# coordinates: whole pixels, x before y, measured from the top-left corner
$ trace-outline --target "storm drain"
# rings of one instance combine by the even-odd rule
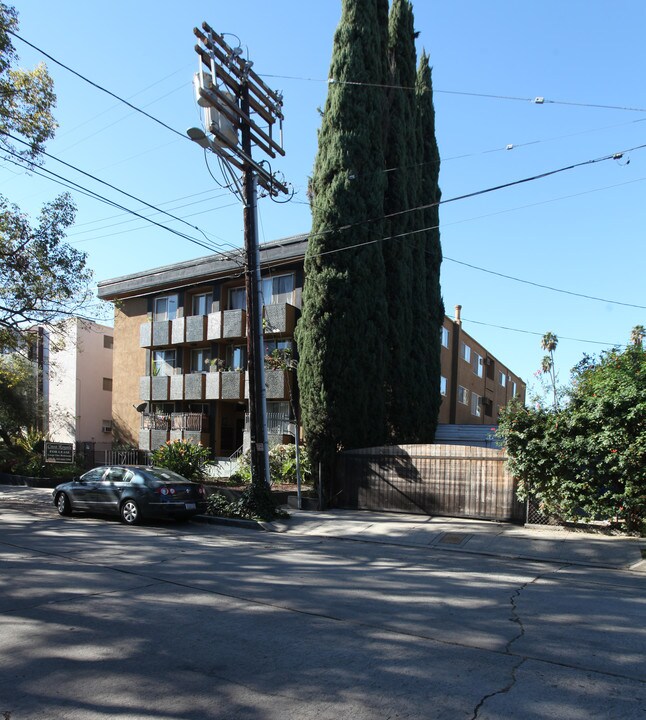
[[[438,539],[438,544],[442,544],[456,546],[464,545],[468,540],[472,536],[468,534],[454,533],[445,533]]]

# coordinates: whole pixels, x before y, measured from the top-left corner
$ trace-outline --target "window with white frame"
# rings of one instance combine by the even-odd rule
[[[203,293],[192,296],[192,315],[196,316],[199,315],[205,315],[209,314],[211,307],[212,293]]]
[[[169,295],[167,296],[155,298],[154,305],[154,312],[153,319],[156,321],[174,320],[177,315],[178,299],[177,295]]]
[[[229,291],[229,296],[228,309],[242,310],[246,310],[246,291],[244,287],[238,287],[236,288],[231,288]]]
[[[464,387],[460,385],[458,388],[458,402],[462,404],[468,404],[468,398],[469,394],[468,390]]]
[[[191,350],[191,373],[203,373],[209,371],[209,363],[211,356],[210,348],[198,348]]]
[[[449,347],[449,331],[446,327],[442,326],[440,330],[441,341],[441,345],[446,348],[448,349]]]
[[[505,372],[501,371],[499,371],[499,375],[498,377],[499,383],[501,387],[506,387],[506,383],[507,377]]]
[[[471,361],[471,347],[464,342],[461,342],[460,355],[467,363]]]
[[[477,417],[481,417],[481,397],[472,391],[471,396],[471,414]]]
[[[155,350],[153,355],[152,370],[152,374],[155,376],[169,376],[174,374],[176,363],[176,350]]]
[[[448,379],[441,375],[440,380],[440,392],[442,396],[446,396],[447,394],[447,380]]]
[[[473,371],[478,377],[482,378],[484,371],[484,364],[483,357],[478,354],[475,350],[473,353]]]
[[[287,274],[278,276],[262,278],[262,287],[263,305],[281,304],[288,303],[293,304],[294,278],[294,274]]]
[[[517,393],[517,385],[515,381],[511,381],[511,389],[512,397],[516,397]]]

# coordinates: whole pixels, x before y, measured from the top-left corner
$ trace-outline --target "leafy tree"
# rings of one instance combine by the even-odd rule
[[[335,34],[328,93],[319,134],[319,147],[311,181],[312,229],[305,260],[306,281],[303,296],[303,311],[296,333],[300,355],[298,373],[303,423],[310,451],[317,460],[330,460],[338,448],[381,444],[385,438],[385,405],[382,391],[385,377],[384,340],[387,314],[385,273],[381,247],[384,188],[384,160],[382,144],[382,127],[384,108],[385,55],[388,7],[387,0],[343,0],[341,21]]]
[[[86,266],[86,256],[63,242],[66,230],[74,222],[75,208],[69,194],[63,194],[43,207],[36,226],[32,227],[27,217],[4,197],[0,197],[0,352],[24,351],[28,330],[35,324],[53,328],[64,318],[82,312],[92,295],[91,280],[92,274]],[[56,126],[52,113],[55,101],[52,82],[43,64],[30,71],[13,67],[18,59],[10,37],[18,28],[17,14],[14,8],[0,2],[0,152],[10,161],[25,163],[29,166],[39,162],[45,141],[53,137]],[[11,377],[2,381],[11,383]]]
[[[644,529],[646,518],[646,352],[641,343],[631,343],[623,350],[615,349],[605,352],[597,359],[585,356],[573,371],[568,403],[561,409],[528,409],[517,403],[504,408],[498,429],[505,443],[511,471],[519,479],[521,498],[530,494],[538,501],[545,512],[567,520],[586,518],[606,520],[618,518],[627,530]]]
[[[7,157],[19,157],[28,160],[36,160],[43,149],[44,143],[54,136],[56,124],[51,112],[56,100],[53,90],[53,83],[44,64],[40,64],[32,71],[13,67],[18,60],[10,35],[18,30],[17,13],[13,7],[0,2],[0,145],[5,151]]]
[[[39,410],[38,401],[36,394],[36,381],[34,365],[19,355],[5,355],[0,357],[0,440],[5,456],[5,467],[15,455],[17,441],[22,435],[23,430],[37,426]]]

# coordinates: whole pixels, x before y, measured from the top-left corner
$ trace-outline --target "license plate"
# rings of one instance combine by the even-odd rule
[[[185,507],[187,510],[195,510],[196,508],[196,504],[194,503],[187,503],[186,502]]]

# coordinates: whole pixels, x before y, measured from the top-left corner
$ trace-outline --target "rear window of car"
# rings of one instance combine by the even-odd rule
[[[146,474],[151,478],[161,482],[182,483],[191,482],[173,471],[159,468],[155,468],[153,469],[147,469]]]

